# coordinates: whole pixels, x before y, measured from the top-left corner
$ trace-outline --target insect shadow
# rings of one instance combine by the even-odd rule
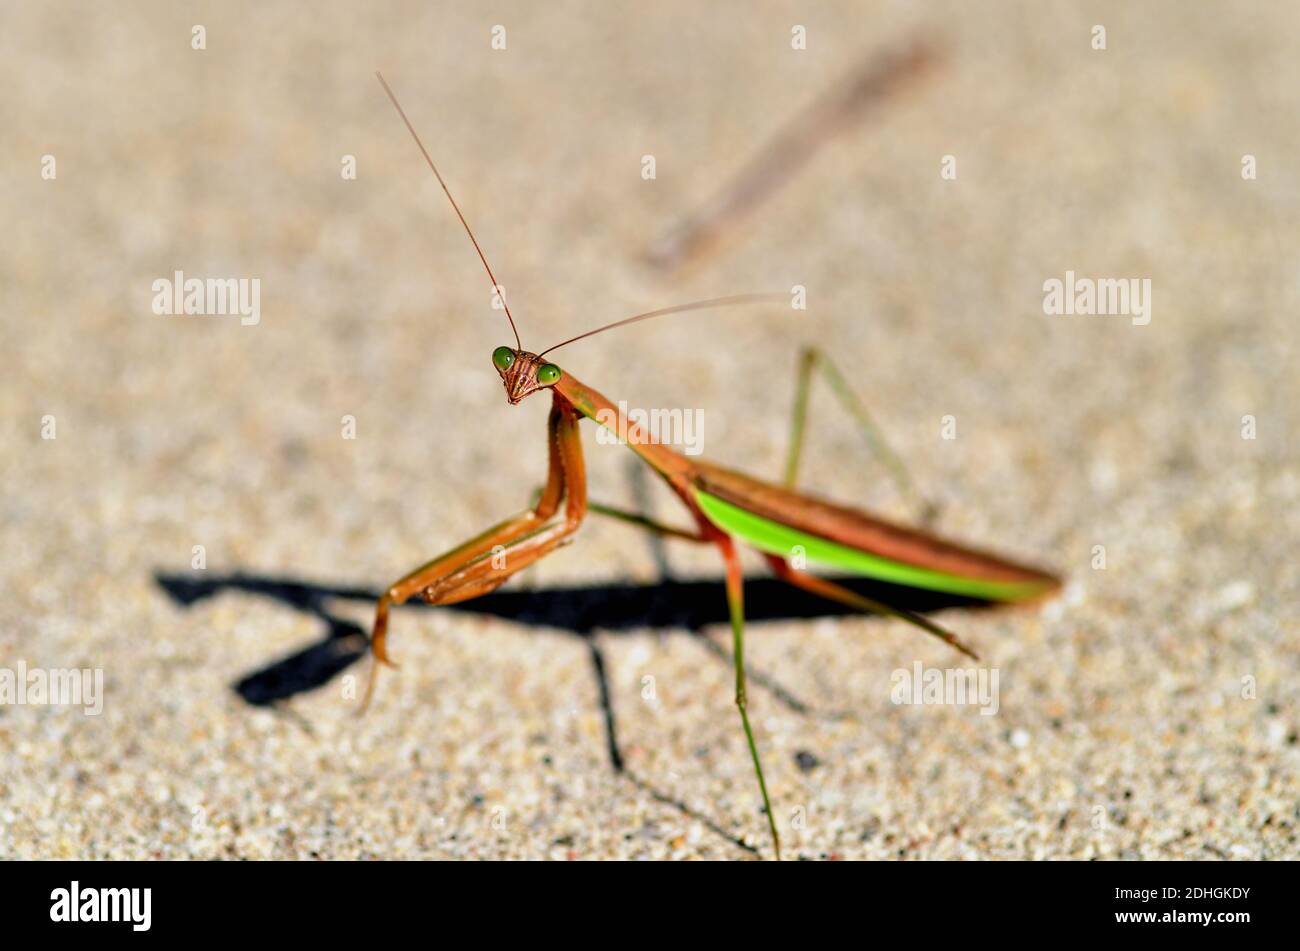
[[[400,610],[438,610],[491,616],[530,626],[565,631],[587,643],[603,710],[611,765],[621,772],[623,764],[616,733],[605,662],[595,634],[622,634],[653,629],[687,630],[698,636],[711,652],[730,664],[727,650],[703,634],[706,627],[730,623],[720,579],[682,580],[669,578],[652,584],[608,584],[595,586],[508,590],[452,605],[430,608],[418,602],[405,604]],[[240,573],[226,575],[157,572],[154,580],[177,605],[188,606],[230,590],[266,597],[321,620],[326,627],[321,640],[241,677],[232,687],[250,705],[266,706],[321,687],[367,654],[369,640],[363,627],[331,610],[337,600],[375,603],[380,592],[366,587],[322,584],[289,577]],[[746,615],[750,623],[836,617],[858,614],[854,609],[817,597],[772,578],[752,578],[745,581]],[[914,612],[929,612],[955,606],[984,606],[984,602],[849,577],[832,579],[864,595]],[[810,713],[810,706],[765,674],[754,672],[750,675],[786,705],[800,713]]]
[[[530,626],[562,630],[582,640],[587,646],[603,717],[607,752],[612,768],[655,799],[706,825],[711,831],[751,854],[756,849],[685,803],[662,792],[624,768],[604,654],[595,634],[627,634],[653,629],[687,629],[724,663],[732,664],[728,651],[703,633],[708,626],[730,624],[721,579],[679,580],[669,578],[653,584],[608,584],[596,586],[509,590],[452,605],[432,608],[415,601],[400,609],[449,611],[492,616]],[[177,605],[188,606],[231,590],[262,596],[319,619],[326,626],[322,639],[241,677],[231,686],[249,705],[269,706],[322,686],[365,656],[369,647],[367,632],[358,624],[331,611],[335,600],[375,603],[380,593],[370,588],[316,583],[291,577],[238,573],[222,575],[156,572],[155,581]],[[746,613],[748,623],[857,615],[853,609],[817,597],[772,578],[750,578],[745,585]],[[848,577],[833,580],[871,598],[919,613],[957,606],[987,606],[984,602]],[[806,715],[811,707],[767,675],[750,669],[751,680],[768,690],[787,707]]]

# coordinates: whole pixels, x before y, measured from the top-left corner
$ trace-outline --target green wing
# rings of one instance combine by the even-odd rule
[[[713,524],[758,550],[789,559],[796,546],[801,546],[809,563],[846,571],[883,581],[924,589],[995,601],[1013,601],[1035,596],[1051,586],[1051,582],[1033,581],[998,581],[974,578],[938,571],[883,557],[811,534],[756,514],[695,487],[695,499],[706,516]]]

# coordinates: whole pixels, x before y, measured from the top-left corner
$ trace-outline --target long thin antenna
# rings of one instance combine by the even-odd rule
[[[515,337],[518,349],[523,350],[516,326],[499,283],[496,279],[486,258],[470,227],[425,147],[390,87],[380,72],[376,71],[375,75],[398,112],[445,193],[470,239],[492,282],[494,290],[500,298]]]
[[[539,357],[566,345],[602,332],[636,322],[656,317],[689,311],[759,302],[789,301],[789,295],[780,293],[750,293],[696,301],[645,312],[589,331],[552,346],[543,351]]]

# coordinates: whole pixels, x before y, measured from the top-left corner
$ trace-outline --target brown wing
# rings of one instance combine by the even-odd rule
[[[1010,561],[993,554],[953,543],[919,530],[909,528],[805,494],[792,491],[713,464],[696,461],[695,486],[703,491],[764,517],[798,530],[893,560],[942,572],[990,581],[1039,582],[1058,588],[1060,580],[1049,572]]]

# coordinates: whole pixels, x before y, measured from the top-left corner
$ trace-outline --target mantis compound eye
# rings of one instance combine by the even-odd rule
[[[515,362],[516,358],[515,352],[505,345],[494,349],[492,356],[492,361],[494,365],[498,370],[503,371],[507,370]]]
[[[551,385],[557,382],[561,376],[561,371],[559,367],[552,364],[544,364],[537,372],[537,379],[540,384],[545,385]]]

